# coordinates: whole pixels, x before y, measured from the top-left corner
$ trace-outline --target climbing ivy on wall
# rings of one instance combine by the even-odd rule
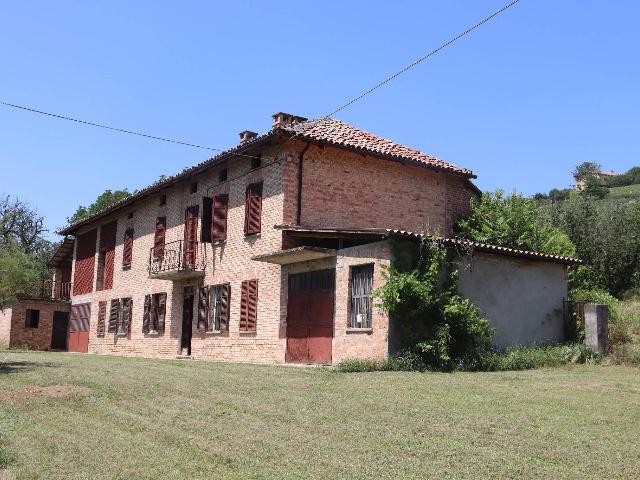
[[[396,326],[412,351],[418,354],[430,368],[447,371],[466,367],[478,361],[483,353],[489,348],[492,331],[491,326],[470,301],[457,292],[458,277],[457,254],[448,252],[438,239],[426,239],[421,244],[418,251],[407,242],[396,242],[392,244],[394,256],[398,261],[384,272],[386,284],[373,292],[379,302],[378,306],[388,311]]]

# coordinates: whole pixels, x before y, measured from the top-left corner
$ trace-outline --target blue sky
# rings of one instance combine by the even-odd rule
[[[6,2],[2,6],[0,99],[107,124],[220,148],[236,145],[239,131],[246,129],[263,132],[270,128],[271,114],[280,110],[312,118],[321,116],[501,6],[505,0],[359,1],[325,2],[278,1],[190,2]],[[480,189],[516,189],[527,194],[571,185],[571,168],[583,161],[598,161],[607,169],[623,171],[640,162],[640,64],[638,60],[640,3],[633,1],[523,0],[516,6],[336,117],[347,122],[475,171]],[[104,188],[133,190],[209,157],[208,152],[94,129],[0,106],[0,192],[25,199],[43,214],[50,230],[60,227],[79,204],[89,204]]]

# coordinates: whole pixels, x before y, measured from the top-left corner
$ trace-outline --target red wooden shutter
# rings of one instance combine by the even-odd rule
[[[95,229],[77,236],[75,267],[74,274],[73,295],[81,295],[89,293],[93,290],[93,280],[95,261],[97,230]]]
[[[211,226],[212,229],[211,234],[212,241],[221,241],[226,240],[228,208],[228,194],[218,194],[213,197],[213,202]]]
[[[108,327],[108,333],[115,333],[117,330],[119,320],[119,316],[120,304],[119,299],[112,299],[110,306],[110,313]]]
[[[197,231],[198,223],[199,205],[188,206],[185,212],[184,238],[183,251],[183,259],[184,265],[194,269],[197,258]]]
[[[100,231],[100,252],[104,254],[104,265],[102,281],[102,289],[105,290],[111,289],[113,285],[113,280],[115,260],[115,250],[117,227],[117,222],[112,222],[108,224],[102,225]]]
[[[261,219],[262,197],[263,183],[255,183],[247,186],[246,193],[245,216],[245,235],[260,233],[261,229]]]
[[[107,303],[106,301],[100,301],[98,307],[98,311],[97,332],[97,336],[104,336],[105,334],[106,307]]]
[[[123,254],[122,263],[123,267],[130,267],[132,262],[132,252],[133,244],[134,228],[129,228],[124,232],[123,247]]]
[[[166,217],[157,217],[156,221],[154,241],[154,247],[153,254],[155,258],[162,257],[164,256],[165,239],[166,225]]]
[[[241,292],[241,301],[240,330],[243,331],[252,332],[256,330],[257,320],[258,285],[258,281],[254,279],[254,280],[242,281]]]

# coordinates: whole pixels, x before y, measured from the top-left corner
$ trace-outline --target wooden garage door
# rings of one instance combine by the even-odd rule
[[[306,363],[331,364],[332,351],[335,275],[335,269],[325,270],[289,275],[287,322],[287,342],[286,361],[290,363]]]
[[[68,352],[79,352],[84,353],[88,352],[89,330],[90,311],[91,311],[89,302],[84,304],[72,305],[69,325]]]

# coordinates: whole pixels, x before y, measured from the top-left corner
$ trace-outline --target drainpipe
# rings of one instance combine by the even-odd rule
[[[300,226],[301,222],[302,196],[302,187],[303,169],[303,165],[304,155],[310,145],[308,141],[305,146],[299,155],[298,160],[297,189],[297,202],[296,221],[296,225]]]

